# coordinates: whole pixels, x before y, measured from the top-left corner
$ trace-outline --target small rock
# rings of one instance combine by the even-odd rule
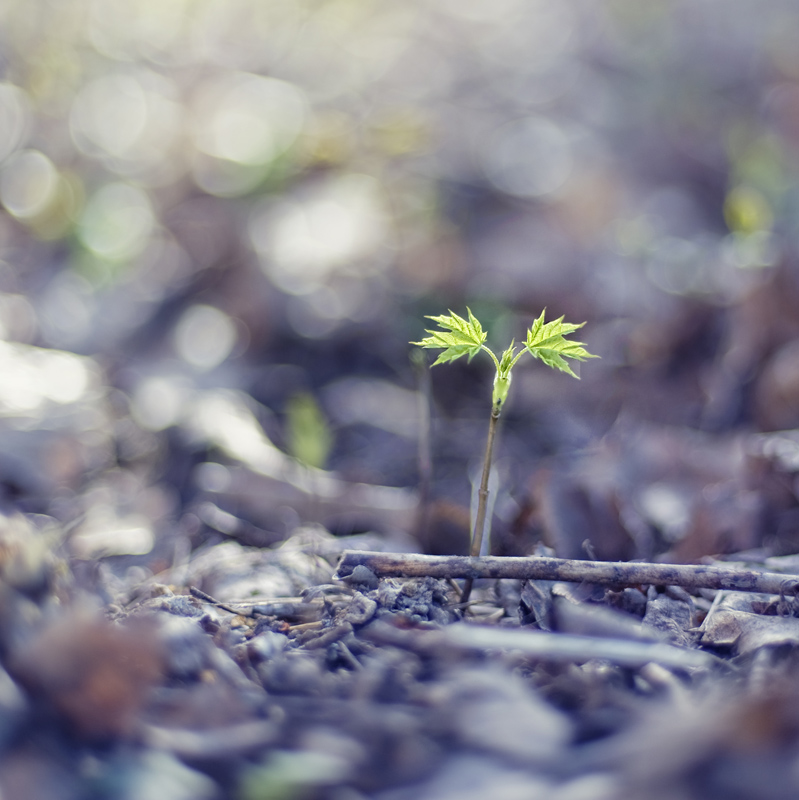
[[[289,641],[287,636],[271,630],[264,630],[249,640],[247,644],[248,655],[251,663],[256,664],[270,660],[281,653],[287,648]]]
[[[377,603],[368,597],[360,593],[356,593],[346,611],[345,620],[354,626],[359,626],[364,624],[370,620],[375,615],[377,608]]]
[[[212,646],[208,637],[194,620],[187,617],[174,616],[169,614],[159,614],[161,624],[160,633],[166,655],[167,672],[174,677],[184,680],[196,677],[208,666],[208,648]]]
[[[278,694],[289,694],[314,695],[319,693],[319,689],[324,681],[323,673],[315,658],[305,653],[290,651],[278,656],[269,661],[257,665],[256,671],[264,687],[269,691]]]
[[[348,580],[353,585],[361,586],[368,590],[373,590],[378,588],[379,582],[377,577],[374,572],[364,565],[357,565],[353,570]]]

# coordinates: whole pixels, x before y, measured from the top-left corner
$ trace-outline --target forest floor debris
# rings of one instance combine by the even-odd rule
[[[790,754],[799,742],[799,712],[792,686],[799,650],[798,604],[792,595],[641,583],[633,589],[553,580],[479,579],[473,601],[463,608],[456,588],[440,577],[380,577],[356,564],[335,538],[318,528],[303,531],[301,541],[264,550],[218,544],[195,556],[187,566],[197,586],[162,583],[129,586],[105,606],[90,598],[47,551],[31,547],[31,575],[16,587],[3,581],[4,610],[0,635],[7,668],[0,681],[2,711],[0,771],[8,785],[12,762],[38,763],[42,769],[18,778],[27,796],[49,798],[140,797],[141,786],[157,782],[161,798],[255,798],[301,796],[329,800],[343,798],[469,797],[459,765],[468,763],[475,787],[491,782],[493,796],[612,799],[657,781],[654,798],[722,796],[729,781],[728,764],[743,763],[746,786],[758,770],[774,767],[780,777],[772,798],[795,785]],[[546,613],[538,618],[528,612],[532,586]],[[227,585],[217,579],[220,562],[236,577]],[[745,566],[727,562],[724,572],[744,574]],[[337,565],[351,580],[335,579]],[[638,602],[624,600],[624,592],[637,594]],[[214,584],[217,595],[198,588]],[[234,594],[246,584],[248,597]],[[87,766],[69,770],[69,761]]]

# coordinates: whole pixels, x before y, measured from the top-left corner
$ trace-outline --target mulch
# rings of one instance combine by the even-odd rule
[[[374,534],[337,539],[318,526],[298,530],[283,545],[255,549],[230,540],[207,547],[159,576],[135,584],[105,575],[90,594],[42,541],[48,535],[20,517],[10,518],[3,533],[2,696],[3,717],[1,774],[8,797],[144,797],[153,789],[163,798],[416,798],[539,797],[607,799],[644,794],[656,798],[754,797],[787,798],[797,790],[795,759],[799,720],[794,688],[799,617],[794,597],[652,586],[615,590],[577,582],[479,580],[466,610],[452,582],[427,577],[379,579],[365,568],[345,582],[335,576],[342,550],[380,544]],[[770,568],[790,571],[795,560],[771,559]],[[764,569],[732,560],[725,566]]]

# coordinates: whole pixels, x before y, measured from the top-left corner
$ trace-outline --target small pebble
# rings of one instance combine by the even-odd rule
[[[349,578],[350,584],[362,586],[368,590],[377,589],[379,584],[378,579],[374,572],[364,565],[357,565],[353,570]]]

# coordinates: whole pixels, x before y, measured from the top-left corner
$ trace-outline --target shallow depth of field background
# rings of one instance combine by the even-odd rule
[[[382,2],[363,0],[0,0],[0,481],[5,505],[81,523],[74,547],[84,557],[158,553],[158,537],[180,529],[190,538],[207,525],[222,533],[230,517],[281,535],[303,520],[304,509],[237,500],[228,466],[253,462],[253,419],[265,445],[315,462],[344,480],[417,490],[423,372],[413,366],[409,341],[421,338],[425,315],[472,308],[502,350],[546,305],[549,315],[587,322],[582,339],[603,358],[583,364],[581,383],[520,361],[498,456],[497,529],[520,539],[505,550],[523,551],[546,525],[565,525],[557,492],[576,492],[590,520],[609,513],[636,543],[635,555],[673,546],[700,529],[709,537],[684,555],[763,544],[756,532],[777,521],[782,550],[796,549],[797,502],[791,469],[775,489],[752,483],[751,459],[772,457],[753,436],[799,428],[799,10],[795,2],[454,0]],[[441,524],[457,530],[428,549],[461,548],[471,472],[481,457],[490,393],[489,362],[477,360],[432,371],[431,493]],[[796,461],[797,444],[786,434],[779,456]],[[734,494],[736,521],[715,523]]]

